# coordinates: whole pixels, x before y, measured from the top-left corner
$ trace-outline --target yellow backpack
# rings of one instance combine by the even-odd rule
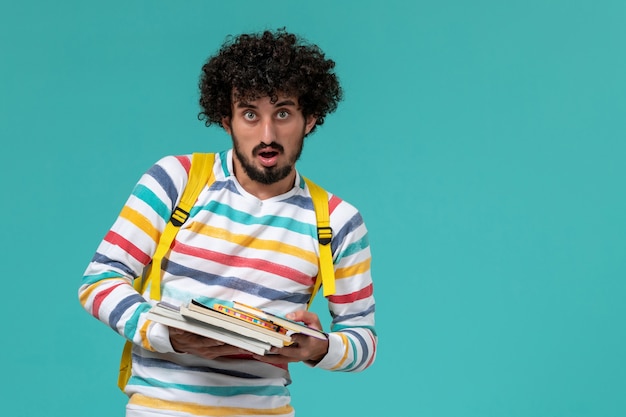
[[[190,211],[196,201],[199,194],[205,185],[210,185],[214,182],[213,169],[215,154],[211,153],[193,153],[188,182],[184,190],[178,205],[174,210],[161,236],[150,266],[143,277],[135,279],[133,284],[136,290],[141,293],[150,285],[150,297],[154,300],[161,300],[160,269],[161,261],[170,248],[173,241],[178,231],[187,219]],[[321,285],[325,297],[335,293],[335,279],[331,248],[332,230],[330,226],[330,220],[327,194],[325,190],[306,178],[304,178],[312,197],[317,220],[318,238],[320,255],[319,262],[319,272],[307,308],[309,308]],[[131,375],[132,341],[126,341],[122,353],[118,383],[119,389],[124,390]]]

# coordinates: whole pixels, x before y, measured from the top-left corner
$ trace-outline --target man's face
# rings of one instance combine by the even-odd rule
[[[236,159],[235,166],[240,165],[245,175],[250,179],[262,184],[271,185],[295,175],[294,167],[302,151],[304,138],[311,130],[315,124],[316,119],[312,117],[305,119],[298,105],[298,100],[293,97],[279,95],[276,102],[272,103],[269,97],[263,97],[250,102],[244,101],[233,101],[232,116],[224,119],[222,124],[227,132],[231,135]]]

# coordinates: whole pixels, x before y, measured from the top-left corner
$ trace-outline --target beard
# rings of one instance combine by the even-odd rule
[[[239,148],[237,139],[233,131],[231,135],[232,139],[234,152],[247,176],[254,181],[267,185],[273,184],[287,177],[293,170],[297,161],[300,157],[303,149],[304,139],[304,131],[300,138],[294,153],[288,156],[287,164],[282,166],[261,167],[259,168],[254,165],[249,158],[244,155]],[[261,152],[271,150],[281,153],[285,153],[283,146],[275,142],[268,144],[261,143],[252,149],[252,157],[256,157]]]

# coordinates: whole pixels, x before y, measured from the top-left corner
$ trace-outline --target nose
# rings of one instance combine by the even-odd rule
[[[261,125],[261,136],[260,138],[262,143],[266,145],[270,144],[276,140],[276,127],[273,120],[271,118],[267,118]]]

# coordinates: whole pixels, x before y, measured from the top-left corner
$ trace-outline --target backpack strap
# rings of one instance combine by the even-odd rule
[[[213,174],[213,167],[215,154],[211,153],[193,153],[188,182],[184,190],[178,205],[173,211],[169,221],[161,235],[157,248],[152,259],[152,264],[147,275],[147,279],[143,280],[142,284],[141,293],[150,284],[150,298],[154,300],[161,300],[161,287],[160,283],[161,275],[161,263],[163,258],[170,249],[176,235],[178,231],[187,219],[190,211],[205,185],[210,184],[214,181]]]
[[[322,188],[308,179],[303,177],[309,189],[316,214],[319,251],[319,271],[308,306],[310,306],[320,287],[323,286],[323,295],[326,297],[335,293],[335,279],[334,268],[331,249],[331,243],[333,232],[330,226],[330,221],[327,192]]]
[[[211,153],[193,153],[188,182],[184,190],[179,203],[173,212],[161,236],[150,266],[144,277],[135,279],[133,285],[138,292],[142,293],[150,284],[150,297],[155,300],[161,300],[161,263],[164,256],[169,250],[178,231],[187,219],[190,211],[205,185],[210,185],[214,180],[213,169],[215,154]],[[133,343],[127,340],[123,348],[118,379],[118,387],[123,391],[131,375],[132,351]]]

